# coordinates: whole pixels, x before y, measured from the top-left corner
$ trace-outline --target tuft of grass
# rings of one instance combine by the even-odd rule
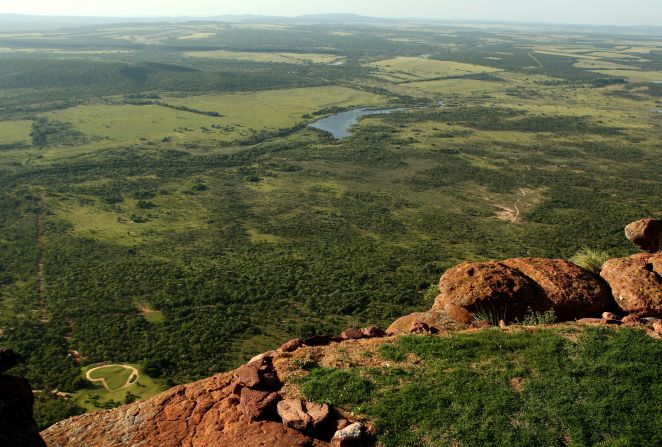
[[[598,275],[603,264],[612,257],[607,251],[597,250],[586,247],[580,250],[568,260],[569,261],[582,268]]]
[[[483,321],[487,321],[494,326],[498,326],[500,320],[506,320],[507,310],[505,307],[501,308],[484,308],[479,306],[473,313],[473,321],[477,323]]]
[[[551,309],[543,312],[538,312],[533,310],[529,308],[527,313],[523,319],[519,324],[526,325],[538,325],[553,324],[556,320],[555,310]]]

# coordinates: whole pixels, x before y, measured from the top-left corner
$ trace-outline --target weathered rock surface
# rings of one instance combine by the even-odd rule
[[[419,322],[426,325],[430,328],[434,328],[438,331],[458,327],[458,323],[443,311],[432,311],[414,313],[401,317],[395,321],[387,328],[386,333],[391,335],[411,333],[414,328],[418,327]]]
[[[274,392],[262,391],[245,388],[241,390],[240,399],[240,407],[245,418],[250,421],[266,419],[272,412],[275,407],[279,397],[278,393]]]
[[[507,265],[518,270],[536,283],[542,296],[542,300],[537,301],[543,306],[539,308],[531,306],[533,310],[542,311],[552,308],[558,320],[563,321],[601,314],[602,312],[610,310],[613,304],[607,285],[596,275],[565,260],[559,259],[527,258],[517,258],[502,261]]]
[[[649,252],[654,253],[662,250],[662,220],[649,218],[645,218],[628,224],[625,228],[625,234],[628,239],[640,248]]]
[[[636,314],[640,316],[662,317],[662,251],[655,254],[639,254],[624,258],[609,259],[603,266],[600,274],[610,286],[617,305],[624,313]]]
[[[442,276],[439,283],[440,294],[436,299],[433,310],[443,310],[449,305],[461,307],[471,313],[492,310],[500,314],[507,313],[509,318],[524,314],[528,306],[539,307],[540,298],[536,284],[530,279],[516,269],[512,268],[502,262],[490,261],[488,262],[465,262],[446,271]]]
[[[298,399],[287,399],[278,402],[277,411],[282,420],[284,425],[300,431],[314,431],[319,429],[328,421],[331,414],[329,406],[325,404],[319,404]]]
[[[49,447],[118,447],[122,446],[195,447],[321,447],[329,444],[313,438],[274,421],[250,421],[245,417],[232,392],[235,379],[233,373],[224,373],[195,383],[176,387],[144,402],[139,402],[111,410],[79,416],[65,420],[42,432],[43,437]],[[244,387],[241,391],[242,397],[248,389]]]
[[[33,418],[33,408],[34,398],[31,387],[27,380],[9,375],[0,374],[0,446],[15,447],[42,447],[46,445],[39,435],[36,423]],[[2,367],[12,366],[13,359],[18,359],[17,355],[8,350],[3,350],[0,355],[4,363]]]

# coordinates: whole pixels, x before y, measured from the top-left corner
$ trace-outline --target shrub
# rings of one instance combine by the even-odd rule
[[[602,266],[611,256],[607,251],[596,250],[586,247],[577,252],[577,253],[568,260],[574,264],[596,274],[600,272]]]

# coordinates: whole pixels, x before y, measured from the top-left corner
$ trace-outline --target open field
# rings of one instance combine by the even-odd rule
[[[460,76],[479,73],[488,73],[500,71],[492,67],[448,61],[442,61],[419,57],[398,57],[391,59],[383,60],[371,63],[370,66],[379,69],[380,76],[387,80],[396,82],[401,81],[411,81],[456,76]]]
[[[333,63],[339,59],[337,55],[306,53],[268,52],[240,52],[221,50],[216,50],[212,51],[199,51],[185,52],[184,56],[220,59],[230,59],[261,62],[288,63],[295,63],[299,64],[304,63]]]
[[[73,399],[84,408],[89,411],[98,411],[120,403],[124,403],[128,395],[133,395],[137,399],[144,399],[154,396],[162,390],[162,386],[158,384],[141,370],[139,365],[131,364],[107,364],[99,366],[92,365],[83,369],[83,374],[92,384],[91,388],[84,389],[74,394]]]
[[[0,121],[0,146],[4,144],[9,144],[19,142],[26,143],[30,143],[30,134],[32,121],[26,120],[21,120],[19,121]]]
[[[138,143],[146,141],[167,139],[175,141],[209,140],[226,141],[249,137],[258,132],[292,127],[300,123],[305,115],[327,107],[366,106],[384,104],[384,98],[374,94],[342,87],[316,87],[310,88],[193,96],[162,96],[161,102],[178,107],[186,107],[205,112],[216,112],[221,116],[210,116],[186,110],[178,110],[160,105],[104,104],[84,105],[42,114],[47,119],[71,124],[75,130],[81,132],[91,140],[90,145],[99,147],[120,143]],[[14,126],[6,126],[7,132]],[[20,126],[12,131],[18,133]]]

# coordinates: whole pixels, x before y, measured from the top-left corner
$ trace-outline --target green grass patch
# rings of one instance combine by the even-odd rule
[[[132,375],[132,369],[119,365],[107,365],[109,366],[104,366],[89,372],[89,377],[94,380],[104,380],[109,390],[116,390],[126,385],[129,379]]]
[[[660,413],[662,373],[657,363],[662,353],[662,344],[641,331],[629,329],[617,331],[601,328],[586,328],[575,341],[559,330],[518,331],[510,334],[495,329],[443,337],[402,337],[393,345],[385,345],[381,355],[395,362],[413,354],[421,360],[412,365],[402,364],[404,369],[389,366],[369,369],[356,368],[351,370],[315,369],[305,380],[301,389],[306,397],[338,405],[348,405],[376,422],[379,442],[386,447],[459,445],[540,446],[585,445],[618,446],[660,445],[662,441],[662,419],[652,416]]]
[[[112,408],[121,404],[149,398],[157,394],[163,390],[163,386],[147,375],[138,364],[119,364],[115,365],[108,365],[91,373],[91,379],[105,379],[111,391],[107,389],[99,382],[91,382],[88,387],[78,391],[72,397],[73,401],[88,411],[96,411],[102,409]],[[131,372],[127,367],[135,367],[138,371],[138,377],[130,380]],[[95,364],[82,368],[84,378],[87,371],[94,369]]]

